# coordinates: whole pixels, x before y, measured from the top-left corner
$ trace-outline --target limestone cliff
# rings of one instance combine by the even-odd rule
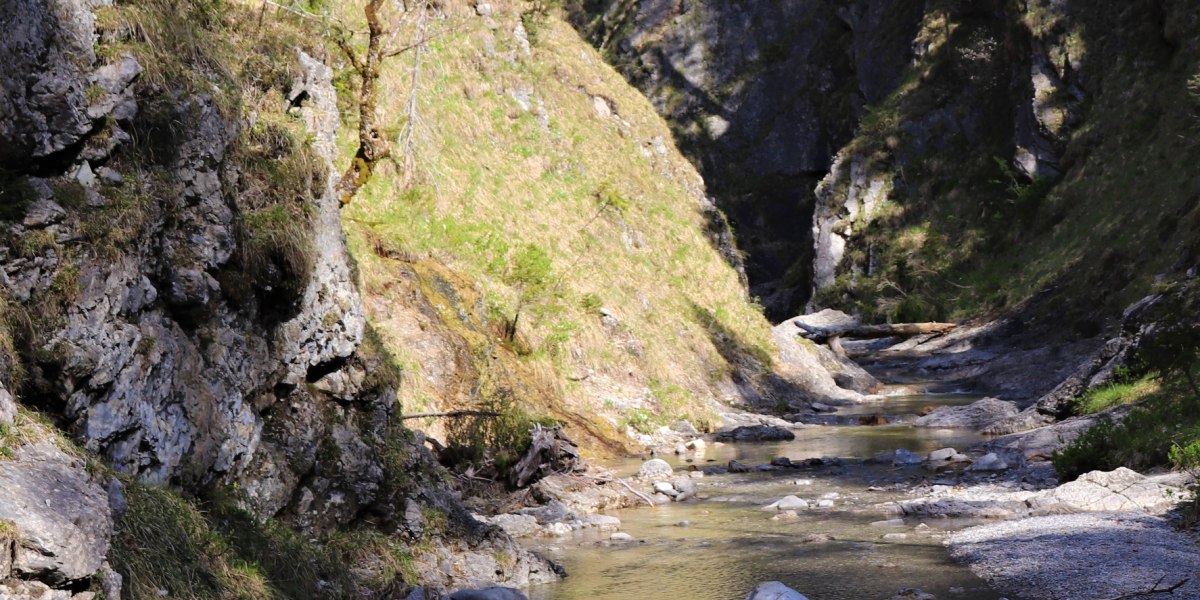
[[[398,423],[394,375],[371,342],[332,187],[338,114],[331,68],[304,52],[304,43],[275,31],[238,29],[254,17],[237,6],[187,3],[15,0],[0,10],[0,60],[7,66],[0,78],[0,173],[2,333],[0,387],[2,534],[17,560],[0,562],[0,580],[14,598],[34,597],[49,584],[55,599],[121,579],[100,574],[127,486],[167,486],[201,502],[225,502],[260,522],[271,521],[322,540],[342,531],[383,531],[405,546],[425,544],[407,572],[376,583],[382,587],[421,583],[442,588],[497,581],[519,584],[555,577],[549,564],[525,552],[499,531],[475,521],[441,480],[440,470],[416,437]],[[130,597],[144,597],[171,586],[129,566],[137,557],[113,555]],[[230,44],[256,45],[262,62],[247,61],[240,88],[219,52]],[[320,582],[326,595],[350,594],[345,568]],[[137,527],[118,525],[114,544],[136,554],[138,545],[122,539]],[[57,426],[72,440],[55,444]],[[85,454],[101,460],[85,469]]]
[[[747,253],[751,287],[777,318],[789,318],[799,305],[838,306],[877,319],[965,318],[1025,306],[1030,318],[1071,325],[1069,335],[1090,335],[1115,324],[1121,309],[1146,294],[1155,275],[1180,273],[1196,262],[1196,184],[1187,166],[1196,156],[1196,17],[1189,3],[1167,0],[1104,7],[1067,0],[1031,0],[1027,2],[793,2],[738,5],[729,3],[587,1],[572,4],[573,21],[655,102],[702,169]],[[1163,251],[1143,252],[1147,243]]]

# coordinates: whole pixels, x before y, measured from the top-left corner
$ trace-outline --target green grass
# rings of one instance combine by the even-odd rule
[[[1139,380],[1127,383],[1113,383],[1090,390],[1075,401],[1075,414],[1094,414],[1113,407],[1140,401],[1161,390],[1161,383],[1153,377],[1144,377]]]
[[[713,373],[728,374],[735,356],[769,365],[775,350],[762,309],[746,299],[736,272],[723,261],[705,234],[707,220],[699,209],[699,177],[688,161],[674,151],[662,157],[646,149],[656,136],[670,141],[671,133],[650,104],[562,21],[548,19],[530,58],[511,62],[486,58],[489,44],[508,49],[516,46],[509,33],[520,15],[501,11],[502,26],[495,35],[471,18],[452,34],[433,43],[425,57],[418,103],[420,122],[415,176],[407,189],[393,166],[385,164],[343,213],[352,251],[358,263],[368,306],[391,307],[371,314],[398,363],[410,366],[400,393],[405,407],[433,402],[444,408],[479,405],[484,369],[508,373],[498,377],[530,414],[565,421],[591,446],[594,436],[611,437],[625,415],[603,407],[596,381],[620,379],[622,396],[647,397],[646,411],[662,414],[661,397],[640,393],[653,384],[682,391],[667,399],[681,405],[670,412],[703,417],[717,389]],[[384,114],[404,115],[409,63],[399,60],[389,64],[382,84],[391,106],[380,107]],[[457,354],[463,379],[425,376],[430,359],[419,350],[433,345]],[[596,116],[593,94],[610,99],[624,123]],[[510,96],[509,89],[532,88],[535,109],[523,112]],[[341,143],[345,157],[354,149],[349,128]],[[417,283],[400,275],[399,263],[416,272]],[[615,320],[601,320],[601,306],[613,312]],[[418,344],[416,321],[427,338]],[[426,301],[432,310],[413,309]]]
[[[1122,466],[1136,470],[1145,470],[1153,467],[1170,465],[1172,447],[1187,447],[1200,441],[1200,399],[1196,398],[1190,388],[1176,377],[1158,384],[1143,380],[1129,386],[1109,387],[1084,401],[1084,406],[1101,401],[1095,398],[1126,400],[1140,393],[1141,403],[1120,421],[1103,420],[1054,454],[1053,463],[1062,478],[1069,480],[1092,470],[1111,470]]]

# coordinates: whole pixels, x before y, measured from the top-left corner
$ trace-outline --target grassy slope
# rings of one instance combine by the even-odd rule
[[[528,57],[512,33],[520,6],[499,4],[494,32],[464,7],[448,6],[450,35],[437,39],[421,60],[416,185],[402,190],[393,167],[386,167],[345,211],[345,221],[375,325],[407,374],[401,393],[406,412],[489,402],[488,394],[512,394],[532,412],[583,424],[595,440],[614,437],[613,427],[632,423],[644,429],[682,416],[706,421],[716,385],[729,379],[731,351],[766,358],[771,352],[768,323],[746,299],[735,272],[723,262],[705,234],[699,200],[703,183],[687,161],[674,150],[669,131],[650,105],[565,24],[552,17],[541,30]],[[521,309],[516,343],[505,343],[500,330],[513,317],[526,284],[517,264],[531,245],[550,258],[546,287]],[[402,57],[389,65],[385,113],[397,129],[402,126],[411,59]],[[596,104],[606,102],[615,116],[602,117]],[[654,150],[656,137],[664,142],[665,152]]]

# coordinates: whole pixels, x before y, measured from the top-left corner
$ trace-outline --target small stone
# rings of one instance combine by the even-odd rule
[[[627,533],[623,532],[617,532],[610,535],[609,539],[612,541],[617,541],[622,542],[633,541],[633,536]]]
[[[771,460],[770,464],[774,466],[781,467],[792,467],[792,461],[787,457],[776,457]]]
[[[674,498],[680,494],[670,483],[660,481],[654,484],[654,488],[655,492]]]
[[[74,173],[74,178],[82,185],[89,188],[94,186],[96,182],[96,177],[87,161],[82,161]]]
[[[552,523],[546,526],[545,529],[547,535],[555,537],[563,537],[572,533],[573,529],[568,523],[557,522],[559,523]]]
[[[682,520],[684,521],[680,521],[675,525],[678,527],[682,528],[686,528],[691,526],[690,522],[686,520]]]
[[[928,458],[929,462],[937,462],[949,460],[959,453],[953,448],[943,448],[929,453]]]
[[[697,438],[687,442],[686,447],[690,450],[698,451],[703,451],[706,447],[706,442],[702,439]]]
[[[790,520],[794,520],[800,518],[797,512],[793,510],[788,510],[777,514],[771,517],[771,521]]]
[[[494,13],[494,9],[492,5],[488,3],[481,3],[476,3],[475,7],[476,15],[484,17],[491,17]]]
[[[116,186],[122,185],[124,181],[123,176],[115,170],[107,166],[103,166],[98,168],[95,172],[101,182],[107,185]]]
[[[698,471],[690,471],[687,476],[692,479],[702,479],[706,474],[702,471],[696,470]]]
[[[909,536],[905,533],[888,533],[881,536],[881,539],[888,541],[895,541],[904,540]]]
[[[835,505],[834,501],[829,499],[820,500],[817,504],[817,508],[830,508]]]
[[[771,504],[764,507],[763,510],[778,511],[801,510],[809,508],[809,503],[803,499],[790,494]]]

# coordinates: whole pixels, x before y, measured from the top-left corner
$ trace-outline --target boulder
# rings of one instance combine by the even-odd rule
[[[1032,502],[1035,508],[1052,504],[1064,505],[1078,511],[1151,511],[1164,510],[1178,501],[1181,491],[1169,486],[1161,485],[1130,469],[1122,467],[1110,472],[1093,471],[1080,476],[1077,480],[1067,483],[1047,492]]]
[[[777,581],[770,581],[759,584],[748,596],[746,600],[809,600],[798,592]]]
[[[690,496],[697,493],[697,486],[690,476],[684,476],[682,477],[676,477],[671,480],[672,487],[683,495]]]
[[[621,522],[619,518],[608,515],[590,515],[582,519],[585,526],[592,527],[602,531],[612,531],[619,530],[621,526]]]
[[[678,496],[679,492],[668,482],[661,481],[654,484],[654,491],[661,494],[674,498]]]
[[[780,426],[754,425],[738,427],[728,431],[719,432],[716,436],[718,440],[741,442],[790,441],[795,439],[794,433],[788,429]]]
[[[961,428],[982,428],[998,421],[1016,416],[1020,412],[1014,403],[1000,400],[995,398],[985,398],[969,405],[963,406],[946,406],[937,408],[930,414],[920,417],[914,421],[914,425],[922,427]]]
[[[803,499],[793,495],[789,495],[765,507],[764,510],[784,511],[795,510],[803,510],[809,508],[809,503]]]
[[[923,458],[906,449],[898,449],[891,452],[878,455],[872,458],[871,461],[880,464],[890,464],[896,466],[918,464],[924,462]]]
[[[995,453],[988,453],[978,459],[966,468],[969,471],[1000,471],[1008,468],[1008,464]]]
[[[87,472],[84,462],[63,452],[48,438],[17,447],[13,459],[0,460],[0,519],[16,523],[17,535],[11,565],[13,573],[21,578],[36,579],[55,585],[88,579],[99,569],[108,551],[113,524],[106,489]]]
[[[668,477],[672,475],[673,469],[667,461],[655,458],[647,461],[641,466],[637,474],[638,477],[648,479],[656,479]]]
[[[539,534],[542,530],[536,518],[530,515],[520,514],[501,514],[489,519],[491,523],[501,528],[506,533],[512,537],[516,538],[529,537]]]
[[[954,448],[943,448],[929,453],[927,460],[930,462],[937,462],[948,461],[958,454]]]

